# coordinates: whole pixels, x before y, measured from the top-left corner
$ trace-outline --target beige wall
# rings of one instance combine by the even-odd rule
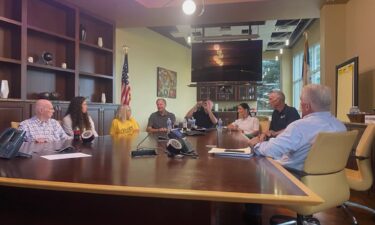
[[[196,97],[196,88],[187,87],[190,82],[191,53],[190,49],[184,47],[146,28],[125,28],[127,29],[118,28],[116,31],[116,69],[115,102],[120,103],[121,74],[123,62],[122,46],[126,44],[129,48],[129,64],[130,82],[132,89],[132,96],[131,105],[134,116],[140,125],[142,130],[145,130],[149,115],[156,110],[155,100],[157,99],[156,94],[157,67],[162,67],[177,72],[177,99],[167,98],[167,110],[174,113],[179,121],[185,116],[185,114],[195,101]]]
[[[327,5],[322,8],[321,13],[321,48],[322,82],[330,86],[335,90],[336,83],[335,74],[335,66],[355,56],[359,56],[359,107],[361,111],[370,112],[375,106],[375,92],[374,88],[375,84],[375,42],[375,31],[371,26],[375,21],[375,1],[371,0],[350,0],[347,4],[339,5]]]
[[[345,10],[346,18],[346,59],[356,56],[359,56],[359,107],[362,111],[371,112],[375,107],[375,89],[374,91],[375,83],[375,32],[374,28],[375,20],[375,0],[352,0],[347,3]]]
[[[321,13],[320,23],[321,29],[321,83],[330,86],[332,91],[332,97],[335,96],[336,90],[335,66],[345,61],[346,58],[345,53],[346,44],[345,25],[346,18],[345,13],[345,4],[340,5],[327,5],[322,8]],[[334,114],[336,102],[334,97],[333,100],[331,110]]]

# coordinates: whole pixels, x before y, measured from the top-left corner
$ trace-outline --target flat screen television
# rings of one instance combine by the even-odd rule
[[[262,40],[255,40],[253,41],[238,41],[214,43],[192,43],[192,71],[191,82],[204,82],[227,81],[262,81]]]

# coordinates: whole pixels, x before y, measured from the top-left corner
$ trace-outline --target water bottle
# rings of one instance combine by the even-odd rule
[[[196,124],[195,126],[196,121],[194,117],[192,117],[191,122],[191,128],[196,128]]]
[[[183,131],[187,131],[187,119],[184,119],[183,122]]]
[[[172,127],[172,122],[170,118],[168,118],[167,121],[167,127],[168,133],[171,131]]]
[[[217,126],[217,130],[219,131],[223,130],[222,129],[223,122],[221,118],[219,118],[218,121]]]

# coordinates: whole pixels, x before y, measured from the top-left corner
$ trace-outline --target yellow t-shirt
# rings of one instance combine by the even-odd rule
[[[123,122],[117,118],[113,119],[111,126],[110,133],[112,135],[128,135],[132,134],[135,130],[139,130],[139,128],[138,124],[134,118],[132,116],[130,119]]]

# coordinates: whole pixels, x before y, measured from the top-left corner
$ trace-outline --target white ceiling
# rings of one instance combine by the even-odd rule
[[[190,16],[184,15],[181,8],[183,0],[55,0],[69,2],[93,13],[99,16],[115,22],[117,27],[145,27],[154,28],[173,27],[172,31],[169,36],[177,39],[181,37],[185,38],[198,29],[190,27],[205,26],[205,36],[238,35],[242,30],[247,29],[249,25],[242,25],[251,22],[262,22],[265,24],[259,25],[251,25],[252,33],[259,35],[259,39],[263,39],[264,50],[275,50],[281,47],[268,44],[274,42],[284,42],[288,37],[288,35],[276,38],[272,34],[280,31],[293,32],[296,27],[295,25],[281,27],[275,25],[277,21],[284,20],[294,20],[320,18],[320,9],[323,4],[334,4],[347,2],[349,0],[194,0],[197,4],[197,9],[196,13]],[[219,30],[223,24],[231,24],[231,30]],[[202,14],[203,2],[204,4],[204,11]],[[219,26],[212,26],[216,24]]]
[[[102,17],[115,21],[118,27],[147,27],[164,26],[187,25],[205,24],[234,23],[254,21],[260,21],[284,19],[319,18],[321,4],[326,0],[204,0],[205,4],[205,10],[203,14],[199,16],[203,0],[196,0],[198,4],[197,12],[191,16],[183,15],[181,7],[183,0],[89,0],[56,0],[59,1],[67,1],[80,7],[88,10]],[[152,2],[160,7],[147,7],[137,1]],[[344,0],[334,0],[338,2]]]

